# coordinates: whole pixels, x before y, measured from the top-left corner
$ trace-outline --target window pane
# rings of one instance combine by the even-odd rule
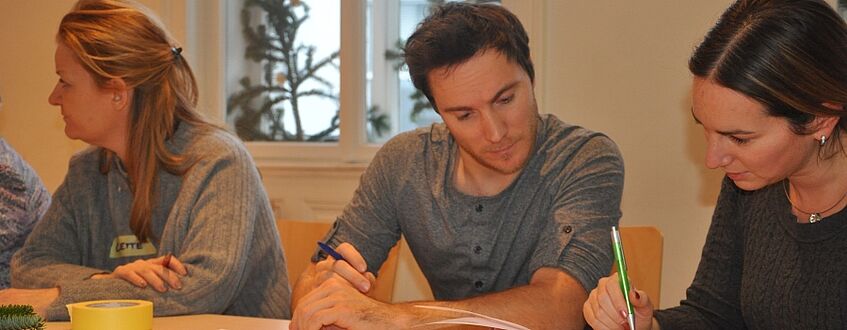
[[[235,89],[228,90],[227,121],[244,141],[337,141],[339,134],[339,89],[340,5],[339,0],[291,0],[278,7],[265,7],[254,1],[247,0],[240,18],[244,33],[243,39],[245,52],[243,74],[226,77],[240,82]]]

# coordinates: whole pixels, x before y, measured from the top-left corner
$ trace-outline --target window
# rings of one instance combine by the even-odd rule
[[[227,121],[242,139],[249,141],[292,141],[305,142],[338,141],[339,105],[338,91],[339,87],[340,5],[337,1],[322,1],[312,8],[307,1],[292,1],[282,6],[256,1],[248,1],[244,3],[239,17],[244,45],[244,59],[255,62],[252,67],[241,70],[243,77],[229,76],[227,81],[238,80],[236,88],[227,90]]]
[[[343,162],[367,162],[381,144],[397,133],[439,122],[440,118],[430,107],[425,97],[416,92],[399,55],[402,44],[438,0],[286,0],[282,9],[265,6],[265,1],[241,0],[224,2],[225,37],[225,72],[226,122],[248,145],[257,160],[327,160]]]
[[[406,38],[427,13],[430,5],[444,0],[283,0],[283,4],[294,4],[293,15],[302,15],[308,5],[310,16],[297,33],[294,45],[314,46],[313,63],[337,51],[332,63],[321,68],[320,77],[309,90],[319,87],[325,94],[313,93],[298,103],[298,108],[306,107],[319,125],[302,123],[302,139],[298,136],[291,106],[279,103],[281,123],[288,131],[288,142],[272,142],[285,139],[286,135],[278,131],[272,135],[273,116],[265,115],[264,122],[254,123],[266,136],[246,137],[248,147],[260,166],[295,163],[311,166],[333,166],[343,163],[367,163],[382,143],[397,133],[432,123],[441,119],[434,111],[426,109],[413,116],[414,101],[426,100],[420,95],[417,100],[410,97],[415,91],[404,68],[396,69],[399,63],[396,57],[400,42]],[[265,72],[268,61],[245,60],[245,51],[249,42],[243,35],[242,17],[246,16],[254,27],[268,23],[270,18],[264,10],[251,4],[276,2],[268,0],[188,0],[163,2],[163,18],[173,26],[177,40],[184,40],[188,57],[194,68],[201,94],[200,110],[233,129],[237,115],[226,108],[232,108],[232,95],[244,89],[243,79],[247,76],[251,84],[289,82],[290,76],[281,70],[268,76]],[[543,0],[502,0],[504,4],[521,17],[539,18],[543,8]],[[389,130],[379,135],[368,116],[371,108],[372,114],[383,114]],[[284,93],[270,92],[251,101],[254,108],[259,108],[264,101],[285,97]],[[327,134],[310,142],[303,142],[329,127],[337,113],[337,127]],[[531,40],[543,40],[542,34],[534,34],[530,25]],[[305,67],[305,57],[301,51],[299,60],[300,68]],[[255,7],[243,14],[245,3]],[[338,21],[334,25],[327,20]]]

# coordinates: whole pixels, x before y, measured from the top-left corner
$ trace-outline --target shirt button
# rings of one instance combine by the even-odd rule
[[[477,289],[481,289],[483,286],[483,282],[478,280],[474,283],[474,287]]]
[[[482,250],[481,246],[476,246],[473,248],[473,252],[476,254],[480,254]]]
[[[572,231],[572,227],[568,225],[569,226],[565,226],[563,230],[565,234],[566,233],[571,233]]]
[[[477,205],[475,209],[477,213],[478,212],[482,212],[483,211],[483,207],[480,203],[479,205]]]

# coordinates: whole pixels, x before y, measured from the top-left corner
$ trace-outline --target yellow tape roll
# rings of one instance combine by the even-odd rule
[[[143,300],[101,300],[76,303],[67,305],[70,317],[72,330],[109,330],[113,329],[130,330],[152,330],[153,306],[152,302]]]

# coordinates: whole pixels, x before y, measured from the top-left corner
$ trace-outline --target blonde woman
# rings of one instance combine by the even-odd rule
[[[54,194],[54,202],[13,262],[12,289],[0,292],[0,303],[28,303],[50,320],[68,319],[66,304],[86,300],[127,298],[153,300],[155,315],[214,313],[279,318],[289,318],[289,289],[284,259],[269,202],[251,157],[237,138],[203,120],[196,112],[197,84],[181,50],[156,19],[136,4],[114,0],[84,1],[79,1],[60,23],[55,58],[58,81],[48,101],[61,109],[67,137],[87,142],[93,146],[73,157],[65,181]]]

